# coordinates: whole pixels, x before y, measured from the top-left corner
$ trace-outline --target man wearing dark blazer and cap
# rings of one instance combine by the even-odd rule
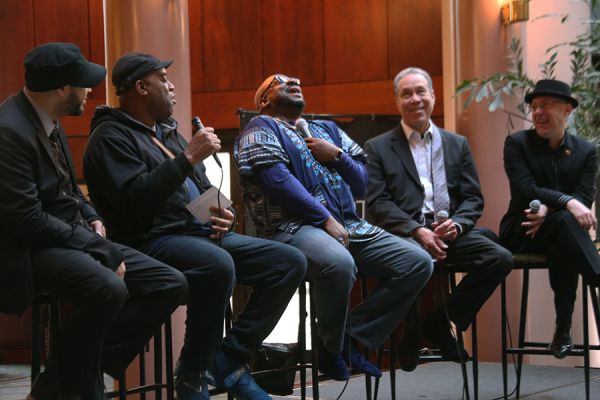
[[[508,210],[500,223],[500,240],[511,251],[536,251],[546,253],[550,284],[555,294],[556,328],[550,348],[556,358],[564,358],[572,348],[571,333],[571,322],[580,272],[589,284],[597,286],[600,282],[600,257],[588,233],[590,229],[596,229],[596,218],[590,209],[595,195],[595,178],[597,171],[597,150],[595,145],[570,133],[568,129],[568,118],[579,103],[572,95],[569,85],[557,80],[541,80],[536,83],[534,90],[525,96],[533,120],[534,128],[514,133],[506,138],[504,149],[504,167],[510,183],[511,198]],[[536,199],[542,204],[537,211],[529,203]]]
[[[103,81],[106,71],[104,67],[87,61],[76,45],[68,43],[47,43],[30,51],[25,58],[25,89],[0,104],[0,255],[0,311],[12,314],[22,314],[37,291],[54,291],[61,302],[72,303],[72,309],[63,322],[60,333],[59,354],[51,354],[46,368],[33,383],[28,399],[51,400],[105,399],[101,370],[117,378],[159,326],[184,299],[187,289],[186,280],[180,272],[137,251],[106,239],[104,225],[77,185],[73,165],[65,136],[59,121],[61,117],[81,115],[91,88]]]
[[[368,157],[367,167],[369,175],[367,199],[367,218],[392,233],[417,241],[437,262],[449,262],[468,272],[448,297],[446,313],[441,305],[426,316],[422,324],[423,334],[449,358],[459,362],[467,353],[457,345],[450,333],[448,318],[454,323],[458,332],[466,330],[481,307],[512,268],[512,258],[510,253],[492,240],[493,233],[474,226],[482,213],[484,203],[474,162],[466,138],[437,127],[431,120],[435,97],[431,78],[427,72],[419,68],[407,68],[397,74],[394,80],[394,93],[401,120],[398,127],[366,142],[365,147]],[[402,370],[411,370],[416,366],[417,348],[419,331],[414,320],[409,320],[397,352]]]

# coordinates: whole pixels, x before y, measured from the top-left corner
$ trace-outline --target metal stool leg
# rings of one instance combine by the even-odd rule
[[[165,333],[165,366],[166,378],[167,400],[174,400],[174,385],[173,366],[172,343],[172,335],[171,318],[170,315],[164,325]]]
[[[468,381],[468,377],[466,365],[467,360],[461,360],[461,371],[463,379],[463,388],[465,395],[466,400],[470,400],[470,397]],[[455,273],[450,272],[448,275],[448,280],[451,291],[454,291],[456,287],[456,280]],[[460,332],[457,328],[456,333],[456,337],[459,344],[461,348],[464,348],[464,342],[462,332]],[[445,302],[445,296],[442,296],[443,301]],[[444,309],[446,306],[444,303]]]
[[[589,343],[589,331],[588,308],[587,285],[582,278],[582,291],[583,325],[583,338],[584,366],[585,388],[586,400],[589,400],[590,392],[590,361],[589,352],[590,348]]]
[[[501,336],[502,358],[502,369],[503,391],[503,398],[506,400],[508,395],[507,355],[508,355],[506,351],[507,347],[507,339],[506,335],[507,327],[507,321],[506,298],[506,276],[501,283]]]
[[[529,268],[525,267],[523,270],[523,277],[521,305],[519,327],[519,339],[518,337],[519,348],[523,348],[525,340],[526,319],[528,299],[529,279]],[[520,395],[520,385],[522,368],[523,354],[519,353],[517,356],[517,371],[516,394],[516,398],[518,399]]]
[[[477,331],[477,320],[476,316],[473,320],[471,327],[472,337],[472,361],[473,379],[473,383],[474,399],[478,400],[478,354]]]
[[[319,400],[319,384],[318,361],[317,347],[316,344],[318,339],[317,334],[317,324],[315,310],[314,294],[314,290],[312,284],[309,284],[310,306],[311,341],[312,367],[311,371],[313,386],[313,400]]]
[[[306,289],[305,282],[302,282],[299,287],[298,291],[299,295],[299,317],[298,340],[300,354],[300,358],[299,358],[301,366],[300,371],[301,399],[306,400],[306,317],[307,319],[306,310]]]
[[[365,382],[366,400],[372,400],[372,385],[371,377],[367,374],[365,374]],[[368,281],[366,277],[362,275],[361,284],[361,295],[363,300],[367,298],[368,294]],[[365,346],[364,352],[365,358],[369,359],[369,351]]]

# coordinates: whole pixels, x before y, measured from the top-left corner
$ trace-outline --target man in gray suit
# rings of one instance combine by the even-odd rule
[[[394,78],[394,93],[401,120],[398,127],[366,142],[365,148],[368,156],[367,166],[369,177],[367,200],[367,218],[391,233],[417,241],[438,262],[446,261],[469,271],[447,300],[447,317],[441,306],[425,317],[422,327],[424,335],[448,357],[456,361],[466,358],[467,353],[456,344],[451,334],[448,319],[454,323],[458,332],[466,330],[478,311],[512,267],[512,254],[494,242],[494,233],[474,227],[482,212],[483,201],[474,162],[465,137],[437,128],[430,119],[435,100],[431,77],[426,71],[418,68],[406,68]],[[415,369],[420,331],[418,320],[413,320],[405,330],[398,351],[402,368],[408,370]]]

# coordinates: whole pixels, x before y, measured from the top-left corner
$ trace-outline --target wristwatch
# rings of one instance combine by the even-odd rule
[[[333,161],[337,161],[336,162],[341,160],[342,153],[343,153],[342,149],[338,148],[337,151],[337,153],[333,160]]]

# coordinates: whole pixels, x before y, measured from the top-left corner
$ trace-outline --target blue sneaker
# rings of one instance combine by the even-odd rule
[[[351,346],[349,358],[347,350],[343,350],[342,353],[343,359],[347,360],[348,366],[352,369],[373,377],[380,378],[382,374],[381,370],[375,366],[368,360],[364,357],[362,353],[357,350],[354,346]]]
[[[347,333],[344,338],[342,353],[344,359],[350,368],[370,376],[378,378],[382,376],[381,370],[373,365],[363,354],[356,349],[356,341]]]
[[[272,398],[259,386],[251,375],[247,365],[245,364],[237,364],[230,360],[220,351],[215,357],[211,371],[210,371],[214,379],[214,385],[218,388],[225,389],[230,393],[238,400],[272,400]]]
[[[337,381],[345,381],[349,379],[350,375],[347,365],[343,358],[341,354],[334,354],[330,353],[323,349],[318,350],[318,370],[333,379]]]
[[[176,400],[210,400],[210,396],[208,386],[210,380],[205,373],[198,372],[186,371],[181,360],[178,360],[174,371],[175,379]]]

